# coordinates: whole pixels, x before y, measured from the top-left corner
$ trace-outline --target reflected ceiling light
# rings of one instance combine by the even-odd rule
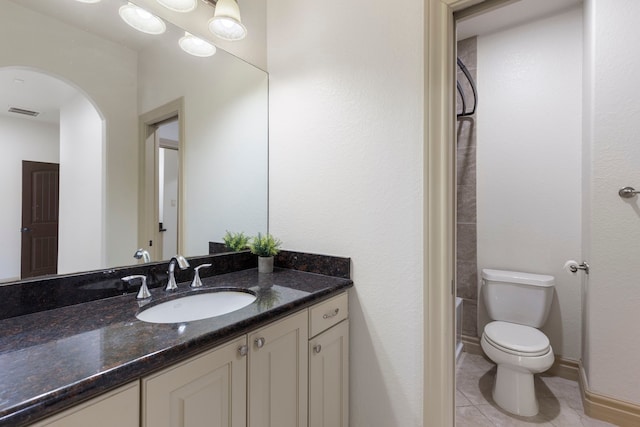
[[[241,22],[240,11],[236,0],[218,0],[215,7],[214,17],[209,21],[208,25],[211,32],[218,37],[224,40],[233,41],[241,40],[246,36],[247,30]]]
[[[84,3],[97,3],[101,1],[102,0],[76,0],[76,1]]]
[[[197,0],[157,0],[157,2],[168,9],[177,12],[188,12],[192,11],[196,8],[197,4]]]
[[[208,57],[214,55],[216,52],[216,47],[209,43],[185,31],[185,35],[179,40],[179,44],[182,49],[186,52],[192,55],[200,57]]]
[[[166,32],[166,26],[164,21],[144,9],[137,6],[129,2],[127,5],[124,5],[119,8],[119,14],[124,21],[129,25],[139,31],[149,34],[157,35]]]

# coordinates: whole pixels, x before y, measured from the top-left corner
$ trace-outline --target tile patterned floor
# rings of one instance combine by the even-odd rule
[[[508,413],[497,406],[493,400],[491,394],[496,371],[495,365],[482,356],[463,352],[456,366],[456,427],[486,427],[536,426],[543,427],[551,426],[560,427],[597,427],[614,426],[611,424],[593,419],[584,414],[578,383],[573,381],[554,376],[536,375],[535,380],[536,393],[539,399],[540,410],[539,414],[533,417],[519,417]]]

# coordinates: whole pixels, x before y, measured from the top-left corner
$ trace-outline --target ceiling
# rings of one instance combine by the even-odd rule
[[[463,40],[469,37],[486,35],[512,27],[543,18],[574,7],[582,3],[582,0],[516,0],[505,5],[480,15],[464,19],[457,22],[457,36],[458,40]]]
[[[53,124],[58,124],[60,106],[66,104],[78,91],[70,85],[59,80],[41,73],[22,68],[8,67],[10,68],[0,68],[0,115],[31,120]],[[9,106],[34,111],[41,113],[36,117],[32,117],[8,112]]]

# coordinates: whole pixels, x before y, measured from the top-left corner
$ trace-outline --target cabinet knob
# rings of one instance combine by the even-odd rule
[[[316,354],[321,352],[322,348],[323,347],[319,344],[316,344],[313,348],[313,350]]]
[[[241,356],[246,356],[248,353],[248,347],[247,345],[243,345],[239,347],[238,348],[238,352],[240,355]]]
[[[339,308],[337,308],[331,313],[325,314],[323,315],[323,319],[327,319],[332,318],[336,316],[337,316],[338,312],[339,312]]]
[[[265,344],[266,342],[265,338],[261,337],[257,338],[254,340],[255,344],[258,348],[262,348]]]

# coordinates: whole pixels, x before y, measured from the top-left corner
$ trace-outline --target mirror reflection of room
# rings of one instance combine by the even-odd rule
[[[178,222],[179,160],[179,135],[177,118],[159,125],[157,131],[159,143],[157,163],[159,188],[158,189],[158,229],[161,237],[158,243],[161,248],[162,259],[169,259],[178,252]]]
[[[165,34],[152,36],[138,32],[119,18],[117,0],[90,4],[74,1],[6,0],[0,6],[0,146],[4,147],[0,175],[5,207],[0,217],[0,284],[42,275],[63,274],[143,263],[131,256],[155,238],[139,227],[146,217],[142,207],[144,167],[140,118],[148,112],[181,99],[185,121],[183,150],[178,157],[183,182],[176,183],[176,196],[159,197],[168,204],[157,208],[165,230],[153,261],[167,259],[179,252],[186,257],[208,254],[210,242],[221,242],[226,229],[252,234],[267,230],[267,73],[218,48],[210,58],[187,55],[177,43],[186,33],[167,22]],[[46,207],[59,209],[57,215],[47,210],[48,217],[22,213],[22,161],[59,165],[58,201]],[[40,225],[22,221],[30,215],[54,230],[57,221],[58,234],[30,238]],[[176,153],[164,146],[157,156],[169,161]],[[38,255],[40,259],[24,261],[20,251]],[[40,177],[54,173],[35,172]],[[41,209],[43,204],[27,203]]]

